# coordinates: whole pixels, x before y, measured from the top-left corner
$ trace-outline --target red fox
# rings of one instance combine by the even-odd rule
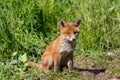
[[[72,23],[68,23],[63,20],[60,21],[60,29],[61,33],[59,37],[50,44],[46,49],[42,56],[41,61],[42,61],[41,64],[36,63],[32,62],[28,62],[28,66],[31,67],[37,67],[43,70],[49,70],[53,68],[55,72],[59,72],[63,70],[64,67],[66,67],[70,69],[73,69],[74,71],[73,62],[73,53],[75,49],[76,45],[76,40],[78,37],[80,30],[80,26],[79,28],[80,23],[80,19],[79,18],[76,22]]]

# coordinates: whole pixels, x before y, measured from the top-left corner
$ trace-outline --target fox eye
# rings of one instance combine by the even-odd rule
[[[77,34],[79,32],[74,32],[74,34]]]
[[[70,34],[70,32],[67,32],[67,34]]]

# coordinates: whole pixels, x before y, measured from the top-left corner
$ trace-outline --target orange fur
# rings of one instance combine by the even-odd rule
[[[55,72],[57,72],[62,71],[63,67],[67,67],[71,69],[74,69],[73,64],[73,52],[75,48],[76,44],[76,40],[78,36],[80,31],[79,27],[80,23],[80,20],[75,21],[77,22],[71,23],[66,23],[65,21],[61,20],[60,25],[60,29],[61,33],[59,37],[50,44],[46,49],[43,55],[42,56],[41,61],[42,59],[42,63],[40,64],[32,62],[28,62],[28,65],[31,67],[37,67],[42,69],[43,70],[49,70],[53,68]]]

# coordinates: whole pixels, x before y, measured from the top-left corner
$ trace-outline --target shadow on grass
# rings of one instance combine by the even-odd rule
[[[106,70],[106,68],[100,69],[88,69],[76,68],[77,71],[80,72],[86,71],[92,73],[96,75],[100,73],[104,73]]]

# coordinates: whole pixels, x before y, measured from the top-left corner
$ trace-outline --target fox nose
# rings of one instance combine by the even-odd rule
[[[72,41],[75,41],[77,39],[73,38]]]
[[[71,38],[70,41],[75,41],[77,39],[75,38]]]

